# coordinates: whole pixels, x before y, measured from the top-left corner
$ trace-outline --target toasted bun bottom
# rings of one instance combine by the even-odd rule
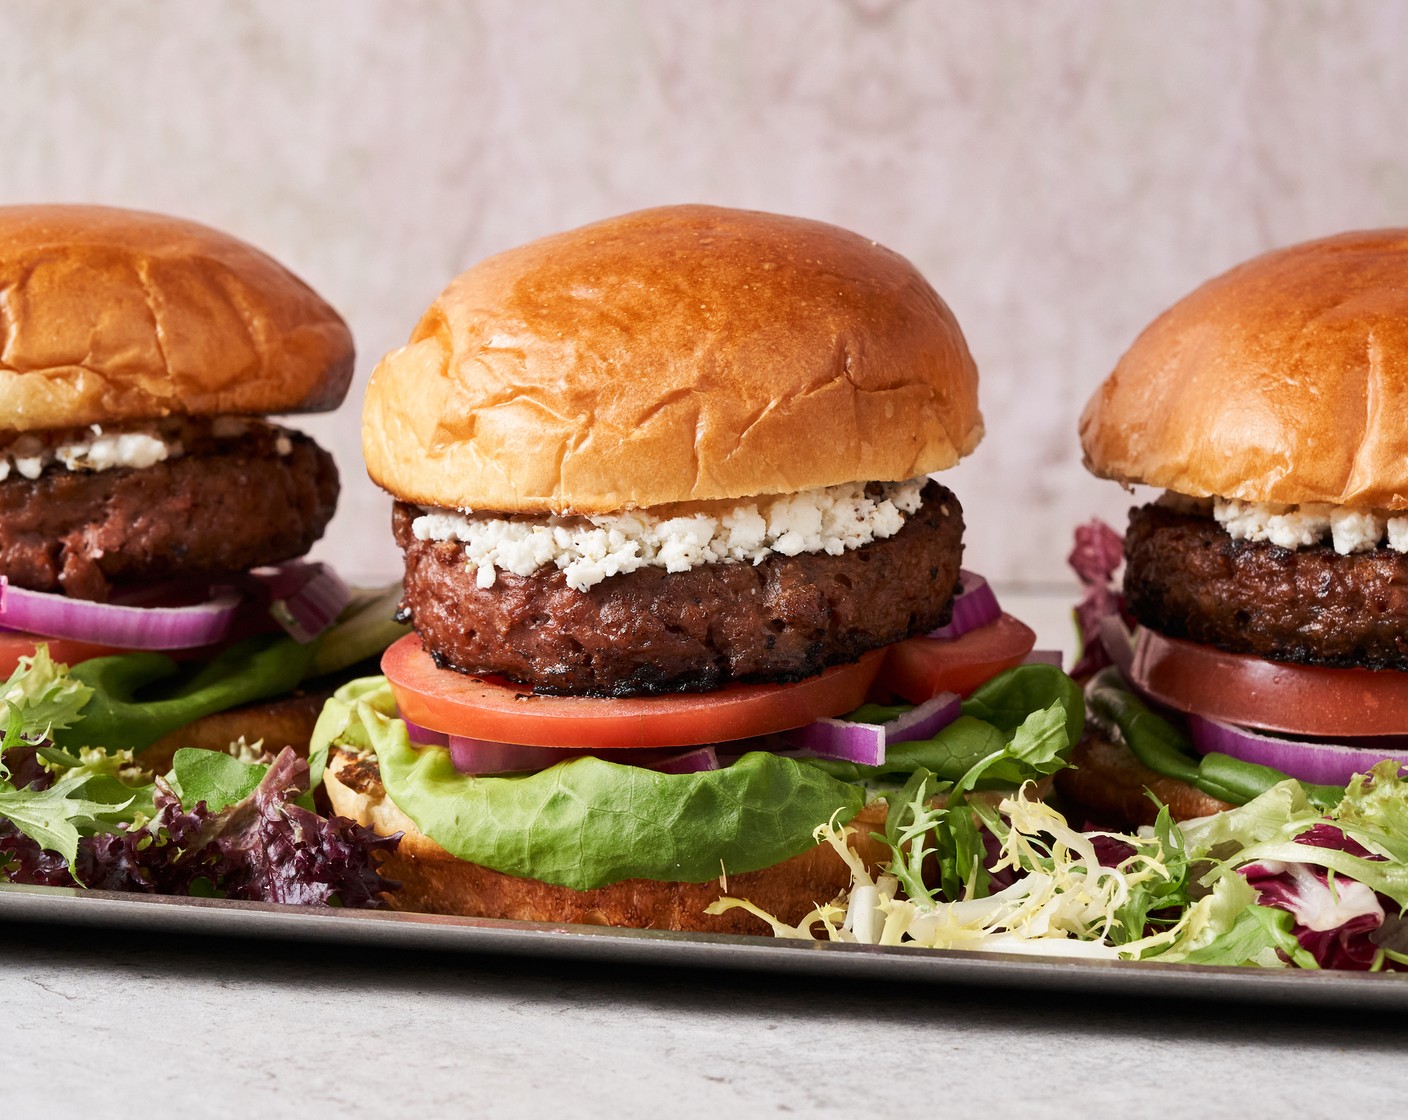
[[[187,747],[222,751],[242,737],[250,744],[262,740],[265,748],[276,755],[284,746],[291,746],[301,756],[306,756],[315,724],[331,690],[320,691],[278,698],[211,714],[168,734],[137,754],[137,760],[145,767],[157,773],[164,773],[170,769],[175,751]]]
[[[398,850],[380,864],[380,873],[403,883],[402,890],[387,895],[390,905],[398,910],[555,923],[573,923],[684,931],[760,934],[769,931],[765,922],[739,908],[712,917],[704,912],[709,904],[724,896],[745,898],[782,921],[795,925],[818,904],[830,902],[851,885],[850,870],[830,846],[824,843],[767,869],[727,876],[726,882],[688,883],[632,879],[584,892],[505,874],[456,858],[423,834],[387,795],[374,760],[334,749],[324,781],[334,811],[384,835],[403,834]],[[884,827],[884,804],[868,807],[851,823],[857,830],[850,843],[874,872],[889,850],[868,837],[869,830]]]
[[[1077,827],[1081,825],[1078,810],[1084,810],[1090,819],[1103,826],[1127,829],[1154,824],[1159,808],[1149,796],[1150,792],[1168,806],[1174,819],[1181,821],[1209,815],[1234,807],[1184,782],[1161,775],[1143,765],[1124,745],[1111,742],[1092,729],[1088,731],[1072,752],[1070,766],[1056,774],[1056,788],[1069,803],[1067,815]]]

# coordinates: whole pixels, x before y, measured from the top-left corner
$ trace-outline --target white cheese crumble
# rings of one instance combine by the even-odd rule
[[[1290,550],[1315,546],[1328,539],[1337,553],[1344,555],[1373,550],[1386,541],[1389,548],[1399,552],[1408,552],[1408,515],[1314,503],[1299,505],[1247,502],[1235,499],[1216,498],[1213,502],[1213,515],[1233,539],[1268,542]]]
[[[703,513],[663,518],[641,511],[583,517],[483,518],[466,511],[428,509],[413,521],[412,530],[418,540],[457,541],[465,546],[466,561],[481,588],[493,587],[498,569],[524,577],[551,563],[564,572],[569,586],[582,592],[611,576],[651,565],[679,573],[709,562],[749,562],[755,565],[774,553],[788,556],[818,552],[836,555],[894,535],[920,506],[925,477],[883,484],[875,497],[867,495],[864,481],[785,495],[762,497],[737,505],[717,515]]]
[[[100,471],[121,468],[144,468],[182,454],[181,441],[164,438],[155,426],[105,433],[100,425],[94,424],[89,427],[90,438],[67,438],[57,442],[31,433],[20,436],[0,453],[0,482],[15,472],[27,479],[37,479],[48,466],[56,462],[71,471]]]
[[[99,424],[91,424],[85,432],[66,431],[21,434],[0,450],[0,482],[14,474],[34,481],[54,463],[74,472],[96,472],[122,468],[142,469],[186,454],[180,433],[196,438],[201,430],[199,421],[173,420],[153,422],[107,431]],[[275,431],[275,452],[282,457],[292,452],[292,442],[284,429],[257,419],[223,415],[208,422],[208,434],[216,439],[236,439],[245,436],[258,424]]]

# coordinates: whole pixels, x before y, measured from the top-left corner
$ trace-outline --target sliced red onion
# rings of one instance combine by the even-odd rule
[[[1036,649],[1029,653],[1023,662],[1024,665],[1039,664],[1051,665],[1059,669],[1063,667],[1063,654],[1060,650]]]
[[[177,607],[144,607],[99,603],[15,587],[0,576],[0,626],[44,636],[75,639],[101,645],[144,650],[170,650],[197,647],[219,642],[227,636],[240,612],[242,597],[233,591],[221,592],[201,604]]]
[[[309,643],[330,626],[351,600],[350,588],[329,565],[319,562],[293,561],[274,568],[260,569],[251,573],[265,589],[270,598],[269,612],[285,631],[301,643]]]
[[[825,717],[800,728],[784,733],[783,737],[790,745],[823,757],[834,758],[870,766],[879,765],[885,761],[886,735],[884,725],[866,724]]]
[[[934,639],[951,640],[997,621],[1002,612],[995,594],[984,577],[967,570],[959,570],[959,589],[955,596],[950,623],[931,631],[927,636]]]
[[[697,773],[718,770],[721,766],[715,747],[707,746],[661,760],[646,767],[663,773],[678,774]]]
[[[407,719],[400,717],[406,726],[409,740],[415,744],[447,746],[450,738],[447,734],[426,728]]]
[[[835,719],[822,719],[782,735],[788,744],[820,756],[874,766],[884,764],[887,744],[930,738],[960,715],[961,699],[956,693],[946,692],[936,696],[887,723],[878,725]]]
[[[674,774],[696,773],[720,769],[721,765],[714,746],[694,748],[684,752],[671,749],[608,749],[596,751],[576,748],[561,748],[499,743],[433,732],[408,722],[408,731],[413,742],[448,746],[452,762],[459,771],[470,774],[485,775],[542,770],[561,762],[588,755],[592,755],[620,764]]]
[[[557,748],[498,743],[456,736],[448,736],[448,745],[451,759],[455,767],[463,773],[483,775],[542,770],[577,754]]]
[[[887,744],[932,738],[937,732],[955,720],[961,712],[961,697],[952,691],[938,694],[888,723],[881,725],[885,733]]]
[[[1111,661],[1127,681],[1132,679],[1131,672],[1134,656],[1134,637],[1119,614],[1110,614],[1100,620],[1099,639]]]
[[[1326,743],[1285,739],[1192,714],[1186,717],[1193,746],[1202,753],[1222,753],[1246,762],[1269,766],[1290,776],[1311,783],[1338,786],[1346,785],[1353,775],[1367,773],[1376,763],[1389,759],[1399,762],[1402,767],[1408,767],[1408,748],[1396,748]]]

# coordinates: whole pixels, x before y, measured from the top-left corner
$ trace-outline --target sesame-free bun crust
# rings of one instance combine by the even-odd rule
[[[352,370],[353,344],[346,324],[311,289],[271,258],[235,238],[194,223],[155,214],[91,206],[0,206],[0,431],[22,431],[178,415],[319,411],[335,407],[345,394]]]
[[[1087,467],[1099,475],[1126,483],[1145,483],[1186,494],[1283,503],[1325,502],[1354,507],[1408,508],[1408,284],[1408,229],[1348,233],[1267,253],[1209,281],[1159,316],[1139,337],[1089,403],[1079,424]]]
[[[364,408],[364,451],[371,478],[400,498],[423,505],[500,511],[602,513],[626,508],[787,492],[857,480],[898,480],[946,468],[973,449],[982,435],[975,366],[952,312],[906,259],[859,236],[815,221],[705,206],[677,206],[637,212],[543,239],[487,259],[453,281],[420,321],[408,345],[387,355],[373,373]]]

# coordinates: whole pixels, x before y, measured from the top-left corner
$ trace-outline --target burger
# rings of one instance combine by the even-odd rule
[[[1408,230],[1345,233],[1264,254],[1204,284],[1158,317],[1138,338],[1088,404],[1079,425],[1086,466],[1100,477],[1162,489],[1156,500],[1132,510],[1124,539],[1122,602],[1112,597],[1098,636],[1117,668],[1104,671],[1091,688],[1092,711],[1102,729],[1082,742],[1060,784],[1067,794],[1103,818],[1148,823],[1161,800],[1180,818],[1196,817],[1245,802],[1288,776],[1300,780],[1312,801],[1332,806],[1348,781],[1386,759],[1408,759],[1408,414]],[[1116,539],[1110,565],[1121,560]]]
[[[697,205],[634,212],[489,257],[453,281],[370,379],[362,420],[368,473],[395,498],[393,532],[406,557],[401,617],[416,629],[382,658],[384,676],[348,687],[325,710],[314,748],[330,750],[329,797],[337,812],[404,839],[383,870],[404,883],[392,905],[436,912],[683,929],[740,930],[757,922],[745,914],[705,915],[706,905],[731,891],[790,921],[851,882],[846,863],[813,836],[819,825],[854,821],[859,849],[874,861],[885,809],[864,786],[903,765],[886,759],[885,741],[922,738],[959,713],[958,696],[1028,656],[1035,635],[999,610],[982,581],[961,572],[963,513],[953,493],[928,477],[972,451],[983,433],[974,362],[950,309],[907,260],[855,234],[814,221]],[[836,718],[897,693],[919,708],[866,721]]]
[[[0,595],[0,670],[7,674],[41,642],[95,691],[83,722],[84,745],[143,750],[176,733],[168,748],[202,743],[199,721],[213,720],[213,739],[306,740],[317,709],[305,699],[274,705],[316,670],[318,633],[347,606],[348,590],[329,568],[297,562],[322,534],[334,511],[340,482],[331,456],[308,436],[267,419],[267,414],[329,410],[340,404],[352,374],[353,346],[346,324],[317,294],[274,260],[233,237],[185,220],[91,205],[0,207]]]

